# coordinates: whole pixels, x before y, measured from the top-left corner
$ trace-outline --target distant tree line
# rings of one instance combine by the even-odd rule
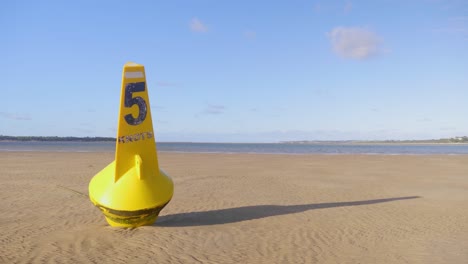
[[[375,140],[367,141],[354,140],[340,141],[310,141],[306,140],[298,141],[286,141],[280,143],[297,144],[321,144],[325,143],[334,144],[339,143],[337,144],[349,143],[347,144],[360,143],[383,144],[393,144],[412,143],[418,144],[450,143],[468,143],[468,136],[461,136],[463,137],[444,138],[440,139],[418,140],[393,140],[373,141]]]
[[[468,136],[464,136],[462,137],[457,137],[448,139],[450,140],[450,142],[455,143],[468,143]]]
[[[8,136],[0,135],[0,141],[56,141],[54,142],[61,141],[72,141],[87,142],[108,141],[115,141],[116,139],[117,138],[107,137],[69,137],[47,136]]]
[[[70,141],[81,142],[116,141],[116,138],[110,137],[76,137],[68,136],[70,137],[47,136],[10,136],[0,135],[0,141],[53,141],[57,142]],[[464,136],[460,137],[457,137],[441,139],[427,140],[397,140],[375,141],[310,141],[306,140],[300,141],[286,141],[281,143],[297,144],[301,144],[328,143],[361,143],[359,142],[368,143],[428,143],[468,143],[468,136]]]
[[[396,143],[394,144],[403,143],[423,143],[421,144],[428,143],[468,143],[468,137],[456,137],[454,138],[432,139],[433,140],[396,140],[376,141],[370,141],[370,143]]]

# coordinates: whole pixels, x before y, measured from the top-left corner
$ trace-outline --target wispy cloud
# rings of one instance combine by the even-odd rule
[[[383,51],[381,38],[375,33],[365,28],[357,27],[335,27],[327,34],[331,42],[334,52],[339,56],[343,58],[361,60],[370,58],[382,53]]]
[[[15,120],[19,120],[23,121],[32,120],[30,116],[26,114],[11,113],[7,112],[0,112],[0,117],[2,117],[6,119]]]
[[[202,21],[195,17],[190,21],[189,26],[191,30],[191,31],[196,32],[203,33],[208,32],[208,28]]]
[[[245,38],[250,39],[255,39],[257,35],[255,31],[249,30],[244,31],[244,34],[243,34]]]
[[[203,114],[207,114],[216,115],[224,113],[226,107],[222,105],[218,105],[208,104],[206,108],[204,109]]]

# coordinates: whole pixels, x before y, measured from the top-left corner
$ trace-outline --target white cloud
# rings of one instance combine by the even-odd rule
[[[191,31],[195,32],[199,32],[203,33],[208,31],[208,27],[201,21],[197,18],[195,17],[190,21],[189,26],[191,30]]]
[[[359,27],[335,27],[331,32],[327,33],[332,45],[334,52],[339,56],[344,58],[355,59],[360,60],[369,58],[377,55],[383,52],[383,49],[381,47],[382,41],[380,37],[375,33],[367,29]]]

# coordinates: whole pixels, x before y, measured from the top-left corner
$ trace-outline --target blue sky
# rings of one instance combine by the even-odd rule
[[[2,102],[0,106],[0,135],[76,136],[115,136],[123,64],[130,61],[145,65],[153,119],[157,141],[250,142],[273,142],[286,140],[419,139],[468,135],[468,0],[362,1],[10,1],[3,3],[0,10],[1,56],[0,73]]]

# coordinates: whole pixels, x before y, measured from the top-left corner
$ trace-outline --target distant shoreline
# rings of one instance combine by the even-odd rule
[[[315,144],[296,144],[274,143],[216,143],[164,142],[158,141],[156,145],[159,151],[191,153],[247,153],[270,154],[290,154],[294,155],[305,154],[322,154],[326,155],[347,154],[365,154],[374,155],[378,154],[389,155],[408,155],[454,154],[468,154],[468,143],[377,143],[353,142],[341,143],[337,142],[331,143],[316,142]],[[99,141],[86,142],[82,141],[4,141],[0,141],[0,152],[5,151],[41,151],[64,152],[115,152],[116,141],[109,141],[105,142]]]
[[[300,145],[321,145],[325,144],[334,145],[468,145],[468,142],[446,142],[434,140],[435,141],[390,141],[392,142],[384,141],[317,141],[304,143],[294,142],[279,142],[283,144]]]
[[[45,137],[39,136],[1,136],[0,134],[0,142],[105,142],[116,141],[116,138],[108,137],[68,137],[48,136],[43,136]]]
[[[375,140],[325,140],[321,141],[317,140],[305,140],[283,141],[267,143],[253,142],[240,142],[236,143],[230,142],[163,142],[159,141],[160,143],[164,143],[207,144],[280,144],[303,145],[321,145],[325,144],[336,145],[399,145],[432,144],[430,145],[438,144],[468,144],[468,139],[467,135],[462,137],[444,138],[439,139],[417,140],[381,140],[383,141]],[[10,136],[0,135],[0,142],[115,142],[117,138],[111,137],[81,137],[69,136],[65,137],[53,136]]]
[[[217,145],[221,144],[228,145],[292,145],[299,146],[301,145],[308,146],[306,145],[313,146],[327,145],[332,146],[334,145],[339,146],[382,146],[463,146],[468,145],[468,142],[391,142],[393,143],[385,142],[367,142],[363,141],[355,142],[337,141],[331,142],[327,141],[319,142],[321,141],[310,143],[299,143],[277,142],[266,143],[244,142],[239,142],[235,143],[229,142],[189,142],[161,141],[157,141],[156,144],[184,144],[191,145],[189,144]],[[38,143],[42,142],[55,143],[94,143],[105,142],[114,143],[115,139],[113,140],[0,140],[0,144],[3,143]]]

